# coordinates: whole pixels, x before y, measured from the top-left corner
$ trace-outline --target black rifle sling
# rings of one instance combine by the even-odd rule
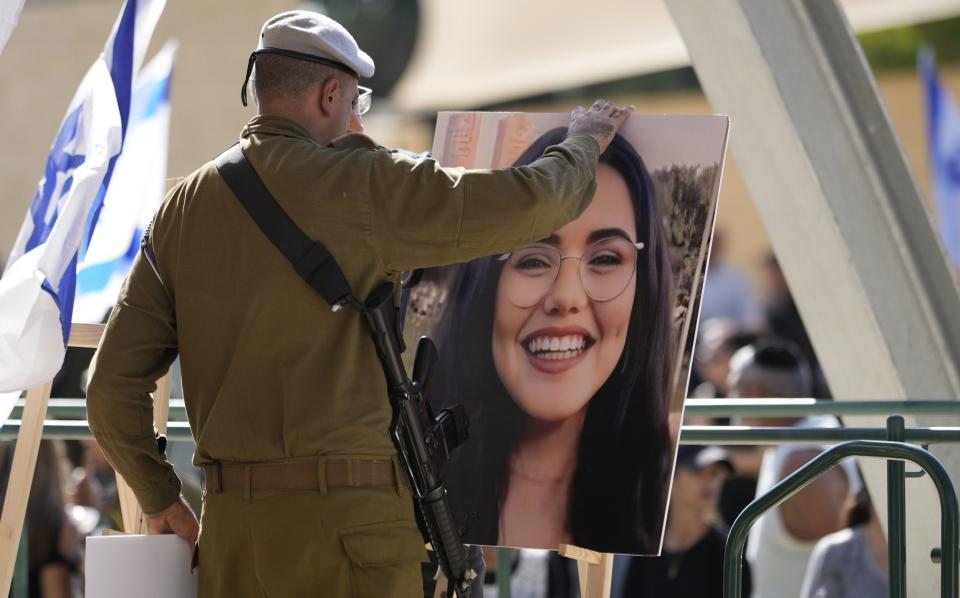
[[[218,171],[243,206],[266,236],[292,264],[296,272],[336,311],[346,301],[352,300],[352,290],[336,260],[323,244],[308,237],[283,209],[269,191],[245,156],[238,143],[213,160]]]

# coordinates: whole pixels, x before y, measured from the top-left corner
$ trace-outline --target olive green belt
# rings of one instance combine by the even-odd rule
[[[342,459],[318,458],[309,460],[284,462],[244,463],[218,462],[202,465],[205,492],[212,493],[239,491],[318,489],[325,492],[327,488],[396,486],[398,479],[394,462],[389,459]]]

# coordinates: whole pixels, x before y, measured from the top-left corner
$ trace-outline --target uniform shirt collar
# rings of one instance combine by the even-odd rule
[[[279,116],[263,115],[257,115],[250,120],[244,127],[241,133],[241,138],[247,138],[253,135],[277,135],[313,141],[315,141],[304,127],[288,119]]]

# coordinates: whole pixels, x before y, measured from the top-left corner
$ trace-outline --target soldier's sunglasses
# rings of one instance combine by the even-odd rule
[[[363,115],[370,110],[372,103],[372,89],[364,86],[358,86],[359,94],[355,109],[358,115]]]

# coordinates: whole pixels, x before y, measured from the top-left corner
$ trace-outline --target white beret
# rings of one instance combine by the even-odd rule
[[[360,49],[353,37],[344,27],[332,19],[319,13],[301,10],[295,10],[278,14],[266,21],[261,31],[258,51],[273,49],[297,53],[341,64],[361,77],[368,78],[374,75],[375,66],[371,57]]]

